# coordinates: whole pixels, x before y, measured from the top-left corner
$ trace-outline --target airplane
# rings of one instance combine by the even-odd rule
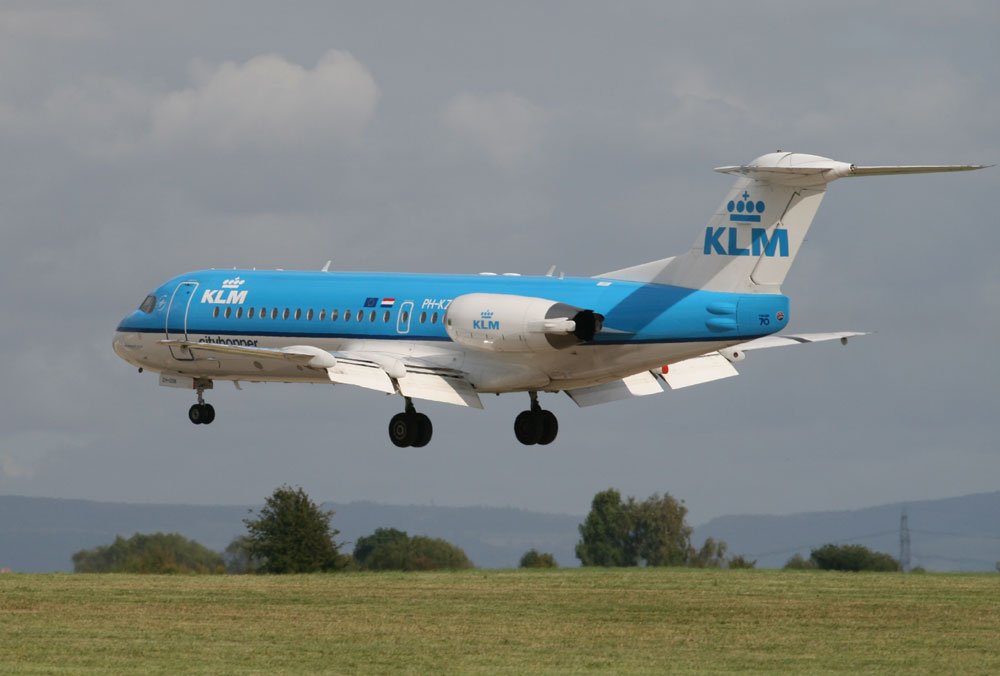
[[[833,340],[844,343],[861,332],[781,334],[791,320],[789,298],[780,289],[830,183],[839,178],[974,170],[993,165],[860,166],[813,155],[780,151],[761,156],[746,165],[718,167],[716,171],[738,177],[688,252],[680,255],[590,277],[546,276],[330,272],[328,263],[321,271],[203,270],[175,276],[151,292],[116,328],[113,351],[140,371],[158,372],[160,385],[194,390],[198,399],[187,414],[193,424],[212,424],[216,410],[203,397],[216,381],[249,382],[324,383],[352,385],[402,397],[405,406],[389,422],[389,438],[396,447],[423,447],[432,439],[433,427],[428,416],[415,410],[414,399],[482,409],[481,394],[528,393],[530,406],[515,418],[514,433],[522,445],[551,444],[559,433],[556,415],[540,406],[539,393],[565,393],[581,407],[654,394],[738,375],[734,366],[752,350]]]

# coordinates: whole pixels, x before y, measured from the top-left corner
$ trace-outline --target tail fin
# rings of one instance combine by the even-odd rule
[[[715,171],[740,176],[690,250],[682,255],[600,275],[601,277],[658,283],[713,291],[774,293],[778,291],[794,260],[825,194],[827,184],[841,177],[979,170],[987,165],[931,165],[862,167],[812,155],[779,152],[761,156],[748,165],[721,167]]]

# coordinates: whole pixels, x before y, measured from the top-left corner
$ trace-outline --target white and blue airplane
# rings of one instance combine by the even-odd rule
[[[198,396],[188,415],[194,424],[211,424],[216,411],[202,396],[217,381],[332,383],[353,385],[403,397],[405,410],[391,418],[388,435],[395,446],[425,446],[432,437],[432,421],[413,407],[416,399],[482,408],[481,394],[528,392],[531,408],[520,413],[513,424],[516,437],[523,444],[549,444],[557,437],[558,419],[539,405],[538,394],[565,392],[579,407],[644,396],[737,375],[734,364],[756,349],[851,338],[860,332],[780,334],[790,321],[789,299],[780,290],[830,182],[843,177],[975,170],[986,165],[858,166],[818,156],[780,151],[762,156],[745,165],[715,169],[738,178],[689,251],[680,255],[590,277],[498,275],[457,275],[335,272],[317,271],[204,270],[180,275],[155,288],[118,326],[113,342],[115,352],[134,367],[159,373],[160,385],[192,389]]]

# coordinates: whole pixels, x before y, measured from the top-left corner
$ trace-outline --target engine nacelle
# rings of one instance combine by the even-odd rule
[[[514,295],[473,293],[457,297],[449,305],[444,318],[446,331],[453,341],[465,346],[486,351],[509,352],[539,352],[565,349],[592,340],[602,327],[603,317],[591,311],[547,299]]]

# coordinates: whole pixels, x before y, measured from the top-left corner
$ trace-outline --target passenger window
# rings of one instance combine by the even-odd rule
[[[301,317],[302,313],[301,309],[296,308],[294,315],[295,320],[299,320]]]
[[[419,317],[419,323],[423,324],[426,320],[427,316],[426,312],[421,312],[420,316]]]
[[[271,312],[271,318],[272,320],[276,320],[278,316],[278,310],[277,308],[273,308]]]
[[[369,315],[369,321],[371,322],[375,322],[376,320],[376,311],[372,310]]]
[[[321,308],[318,318],[319,321],[323,321],[325,319],[326,315],[326,310]]]
[[[338,319],[339,315],[339,311],[336,309],[331,309],[330,314],[330,319],[331,321],[335,321]]]
[[[242,307],[238,308],[237,307],[236,318],[238,319],[242,317],[243,309]]]
[[[439,313],[435,312],[431,314],[431,324],[436,324],[438,320],[438,314]]]
[[[261,308],[260,311],[260,318],[263,319],[266,317],[266,308]]]
[[[387,324],[390,320],[390,311],[386,310],[384,313],[383,318],[383,322]]]
[[[251,307],[250,307],[247,312],[247,317],[251,319],[254,318],[255,314],[255,308]]]
[[[364,311],[362,310],[357,312],[356,317],[356,321],[360,322],[364,320]]]
[[[404,310],[401,314],[402,323],[405,325],[409,320],[409,312]]]
[[[141,304],[139,308],[143,313],[150,314],[155,309],[156,305],[156,297],[153,295],[148,295]]]
[[[287,320],[289,318],[290,314],[290,310],[286,307],[283,311],[282,316],[283,320]]]
[[[219,309],[217,306],[213,308],[213,317],[216,318],[219,316]]]
[[[344,311],[344,321],[346,322],[351,320],[352,313],[350,309]]]
[[[224,315],[226,319],[230,318],[232,309],[228,306],[225,310]]]
[[[307,312],[306,319],[311,321],[313,319],[314,313],[312,309],[309,309]]]

